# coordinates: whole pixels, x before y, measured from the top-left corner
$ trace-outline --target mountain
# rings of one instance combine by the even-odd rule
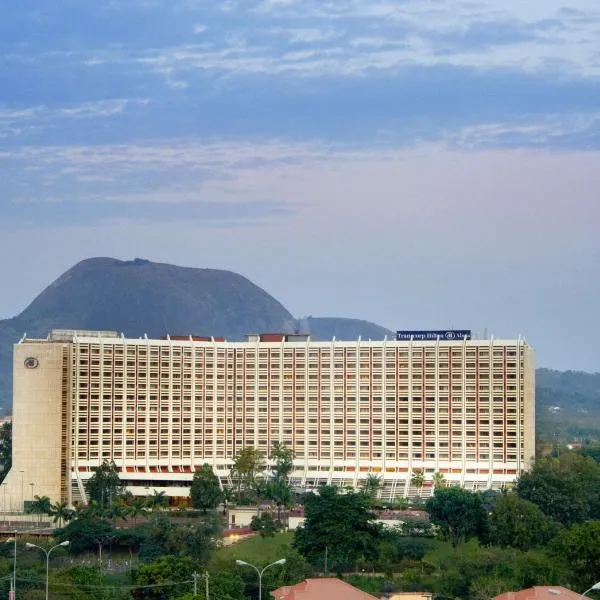
[[[568,371],[564,372],[540,368],[536,372],[537,433],[539,442],[568,443],[586,441],[598,441],[600,437],[600,373],[593,374],[576,371]]]
[[[390,332],[368,322],[349,319],[307,319],[297,322],[284,306],[266,292],[241,275],[225,270],[188,268],[136,259],[131,261],[122,261],[111,258],[91,258],[76,264],[45,289],[25,310],[14,318],[0,321],[0,406],[9,407],[11,402],[12,345],[26,333],[30,337],[45,337],[52,328],[104,330],[114,330],[129,337],[158,337],[168,334],[191,334],[223,336],[231,340],[242,339],[246,333],[267,332],[292,332],[308,325],[313,336],[319,339],[330,339],[334,334],[339,339],[382,337]]]
[[[306,333],[310,333],[312,338],[318,340],[330,340],[334,337],[339,340],[356,340],[359,336],[364,340],[372,339],[375,340],[381,340],[386,336],[390,339],[394,339],[395,335],[392,331],[368,321],[355,319],[343,318],[321,318],[309,316],[298,320],[298,329]]]

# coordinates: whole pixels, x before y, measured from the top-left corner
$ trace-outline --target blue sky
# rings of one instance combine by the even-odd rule
[[[201,0],[55,1],[25,0],[7,3],[0,18],[0,276],[7,284],[0,292],[0,318],[15,315],[47,284],[78,260],[91,256],[140,257],[190,266],[224,268],[243,273],[281,300],[295,315],[364,317],[391,328],[467,327],[505,337],[523,334],[537,349],[541,366],[600,371],[594,340],[600,336],[600,321],[597,317],[600,205],[600,6],[596,0],[381,0]]]

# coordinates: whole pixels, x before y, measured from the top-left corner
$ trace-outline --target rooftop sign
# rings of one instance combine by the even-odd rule
[[[445,341],[460,341],[465,339],[470,340],[471,338],[471,330],[433,330],[423,331],[420,330],[416,331],[396,331],[396,341],[436,341],[439,339]]]

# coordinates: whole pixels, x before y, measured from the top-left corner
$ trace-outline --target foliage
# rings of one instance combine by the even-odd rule
[[[212,554],[216,548],[222,532],[222,524],[220,519],[217,515],[209,514],[206,518],[200,519],[190,525],[174,525],[165,514],[157,514],[145,528],[146,534],[141,540],[139,555],[140,560],[147,562],[154,560],[163,555],[187,556],[204,565],[208,563]]]
[[[90,502],[94,502],[102,509],[112,506],[114,500],[125,492],[125,488],[124,483],[119,479],[118,470],[115,463],[104,460],[101,466],[98,467],[91,478],[85,484],[85,488],[89,498]]]
[[[243,580],[239,574],[235,572],[225,571],[223,572],[217,572],[209,573],[209,596],[211,599],[224,600],[245,600],[244,591],[245,586]],[[175,600],[206,600],[205,586],[206,582],[206,573],[203,573],[201,578],[198,579],[198,594],[195,596],[191,593],[176,597]]]
[[[207,509],[214,509],[222,502],[223,497],[218,476],[214,473],[212,468],[209,464],[205,463],[195,472],[191,486],[190,492],[193,508],[201,509],[206,513]]]
[[[600,444],[596,444],[594,445],[586,446],[580,449],[579,452],[582,456],[589,457],[593,459],[600,464]]]
[[[314,565],[323,565],[327,550],[328,562],[332,570],[342,570],[351,566],[360,558],[372,559],[377,556],[377,545],[380,538],[380,527],[374,523],[375,516],[370,510],[370,501],[364,494],[353,492],[341,493],[338,488],[331,486],[320,486],[318,494],[310,494],[305,497],[305,523],[295,531],[294,547]]]
[[[432,481],[434,486],[437,487],[444,487],[446,484],[446,480],[444,474],[440,472],[435,472],[432,477]]]
[[[68,503],[64,502],[55,502],[50,508],[50,514],[53,518],[53,522],[61,525],[70,521],[75,517],[76,513],[73,509],[69,507]]]
[[[590,521],[585,523],[575,525],[562,533],[551,543],[550,550],[554,556],[566,561],[573,578],[570,586],[581,591],[598,582],[600,570],[600,521]]]
[[[558,457],[547,457],[537,459],[532,469],[521,476],[517,483],[516,490],[521,497],[538,505],[546,515],[567,526],[590,519],[600,518],[600,465],[591,458],[582,456],[573,452],[568,452]]]
[[[425,507],[430,516],[431,521],[440,528],[442,534],[450,541],[455,549],[461,541],[465,541],[472,537],[484,534],[487,520],[487,516],[481,496],[467,491],[456,486],[435,489],[434,495],[427,500]]]
[[[4,480],[4,478],[12,466],[12,422],[9,421],[2,424],[0,428],[0,482]]]
[[[241,449],[238,455],[235,457],[231,475],[233,479],[237,479],[238,485],[238,490],[254,487],[257,475],[263,471],[265,467],[264,458],[258,449],[248,446]]]
[[[78,518],[70,522],[64,527],[54,531],[54,536],[58,543],[69,540],[70,544],[69,547],[70,551],[76,554],[88,550],[95,551],[98,544],[97,540],[117,536],[116,531],[110,524],[103,520],[88,513],[86,513]]]
[[[362,489],[363,493],[373,501],[374,501],[378,494],[381,484],[381,479],[377,475],[373,474],[368,474],[364,481]]]
[[[29,503],[26,508],[24,512],[31,514],[43,514],[50,515],[52,511],[52,504],[50,498],[47,496],[41,496],[35,495],[34,500]]]
[[[537,505],[521,498],[515,493],[508,493],[500,496],[489,518],[489,528],[486,538],[490,544],[505,547],[510,546],[523,550],[528,550],[532,548],[542,546],[552,539],[559,532],[560,526],[553,520],[545,515]]]
[[[160,586],[158,587],[139,587],[134,590],[135,597],[144,600],[166,600],[170,598],[176,593],[192,589],[193,573],[197,570],[197,565],[191,558],[165,555],[160,557],[148,564],[141,565],[134,577],[134,584],[138,586]]]
[[[251,520],[250,528],[254,531],[260,532],[261,537],[273,537],[279,528],[278,524],[268,512],[265,512],[260,515],[254,515]]]
[[[422,488],[425,482],[425,478],[424,474],[422,470],[415,470],[411,475],[411,479],[410,481],[411,485],[420,489]]]
[[[168,497],[164,491],[153,490],[153,493],[146,499],[146,503],[147,507],[151,510],[161,509],[168,506]]]

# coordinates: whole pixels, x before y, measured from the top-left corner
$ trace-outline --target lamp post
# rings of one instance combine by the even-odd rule
[[[46,556],[46,589],[45,596],[46,600],[48,600],[49,596],[49,561],[51,552],[55,549],[62,546],[64,547],[69,545],[71,543],[67,540],[61,543],[54,546],[47,550],[42,547],[30,543],[26,543],[26,548],[36,548],[42,551]]]
[[[253,568],[257,572],[259,579],[259,600],[262,600],[262,576],[265,570],[272,566],[285,564],[286,560],[285,558],[279,560],[267,565],[260,571],[256,566],[242,560],[236,560],[236,565],[241,566],[249,566]]]
[[[583,597],[591,591],[598,590],[600,590],[600,582],[598,582],[596,583],[580,595]]]
[[[13,600],[16,596],[16,569],[17,547],[17,542],[16,531],[14,536],[7,539],[5,543],[14,542],[13,570],[13,576],[11,582],[11,589],[12,593],[11,600]]]
[[[5,482],[1,484],[3,489],[3,511],[4,515],[3,516],[5,522],[6,520],[6,515],[7,511],[6,502],[6,492],[7,482],[6,484]]]
[[[30,483],[29,485],[31,486],[31,499],[33,502],[34,498],[34,483]]]

